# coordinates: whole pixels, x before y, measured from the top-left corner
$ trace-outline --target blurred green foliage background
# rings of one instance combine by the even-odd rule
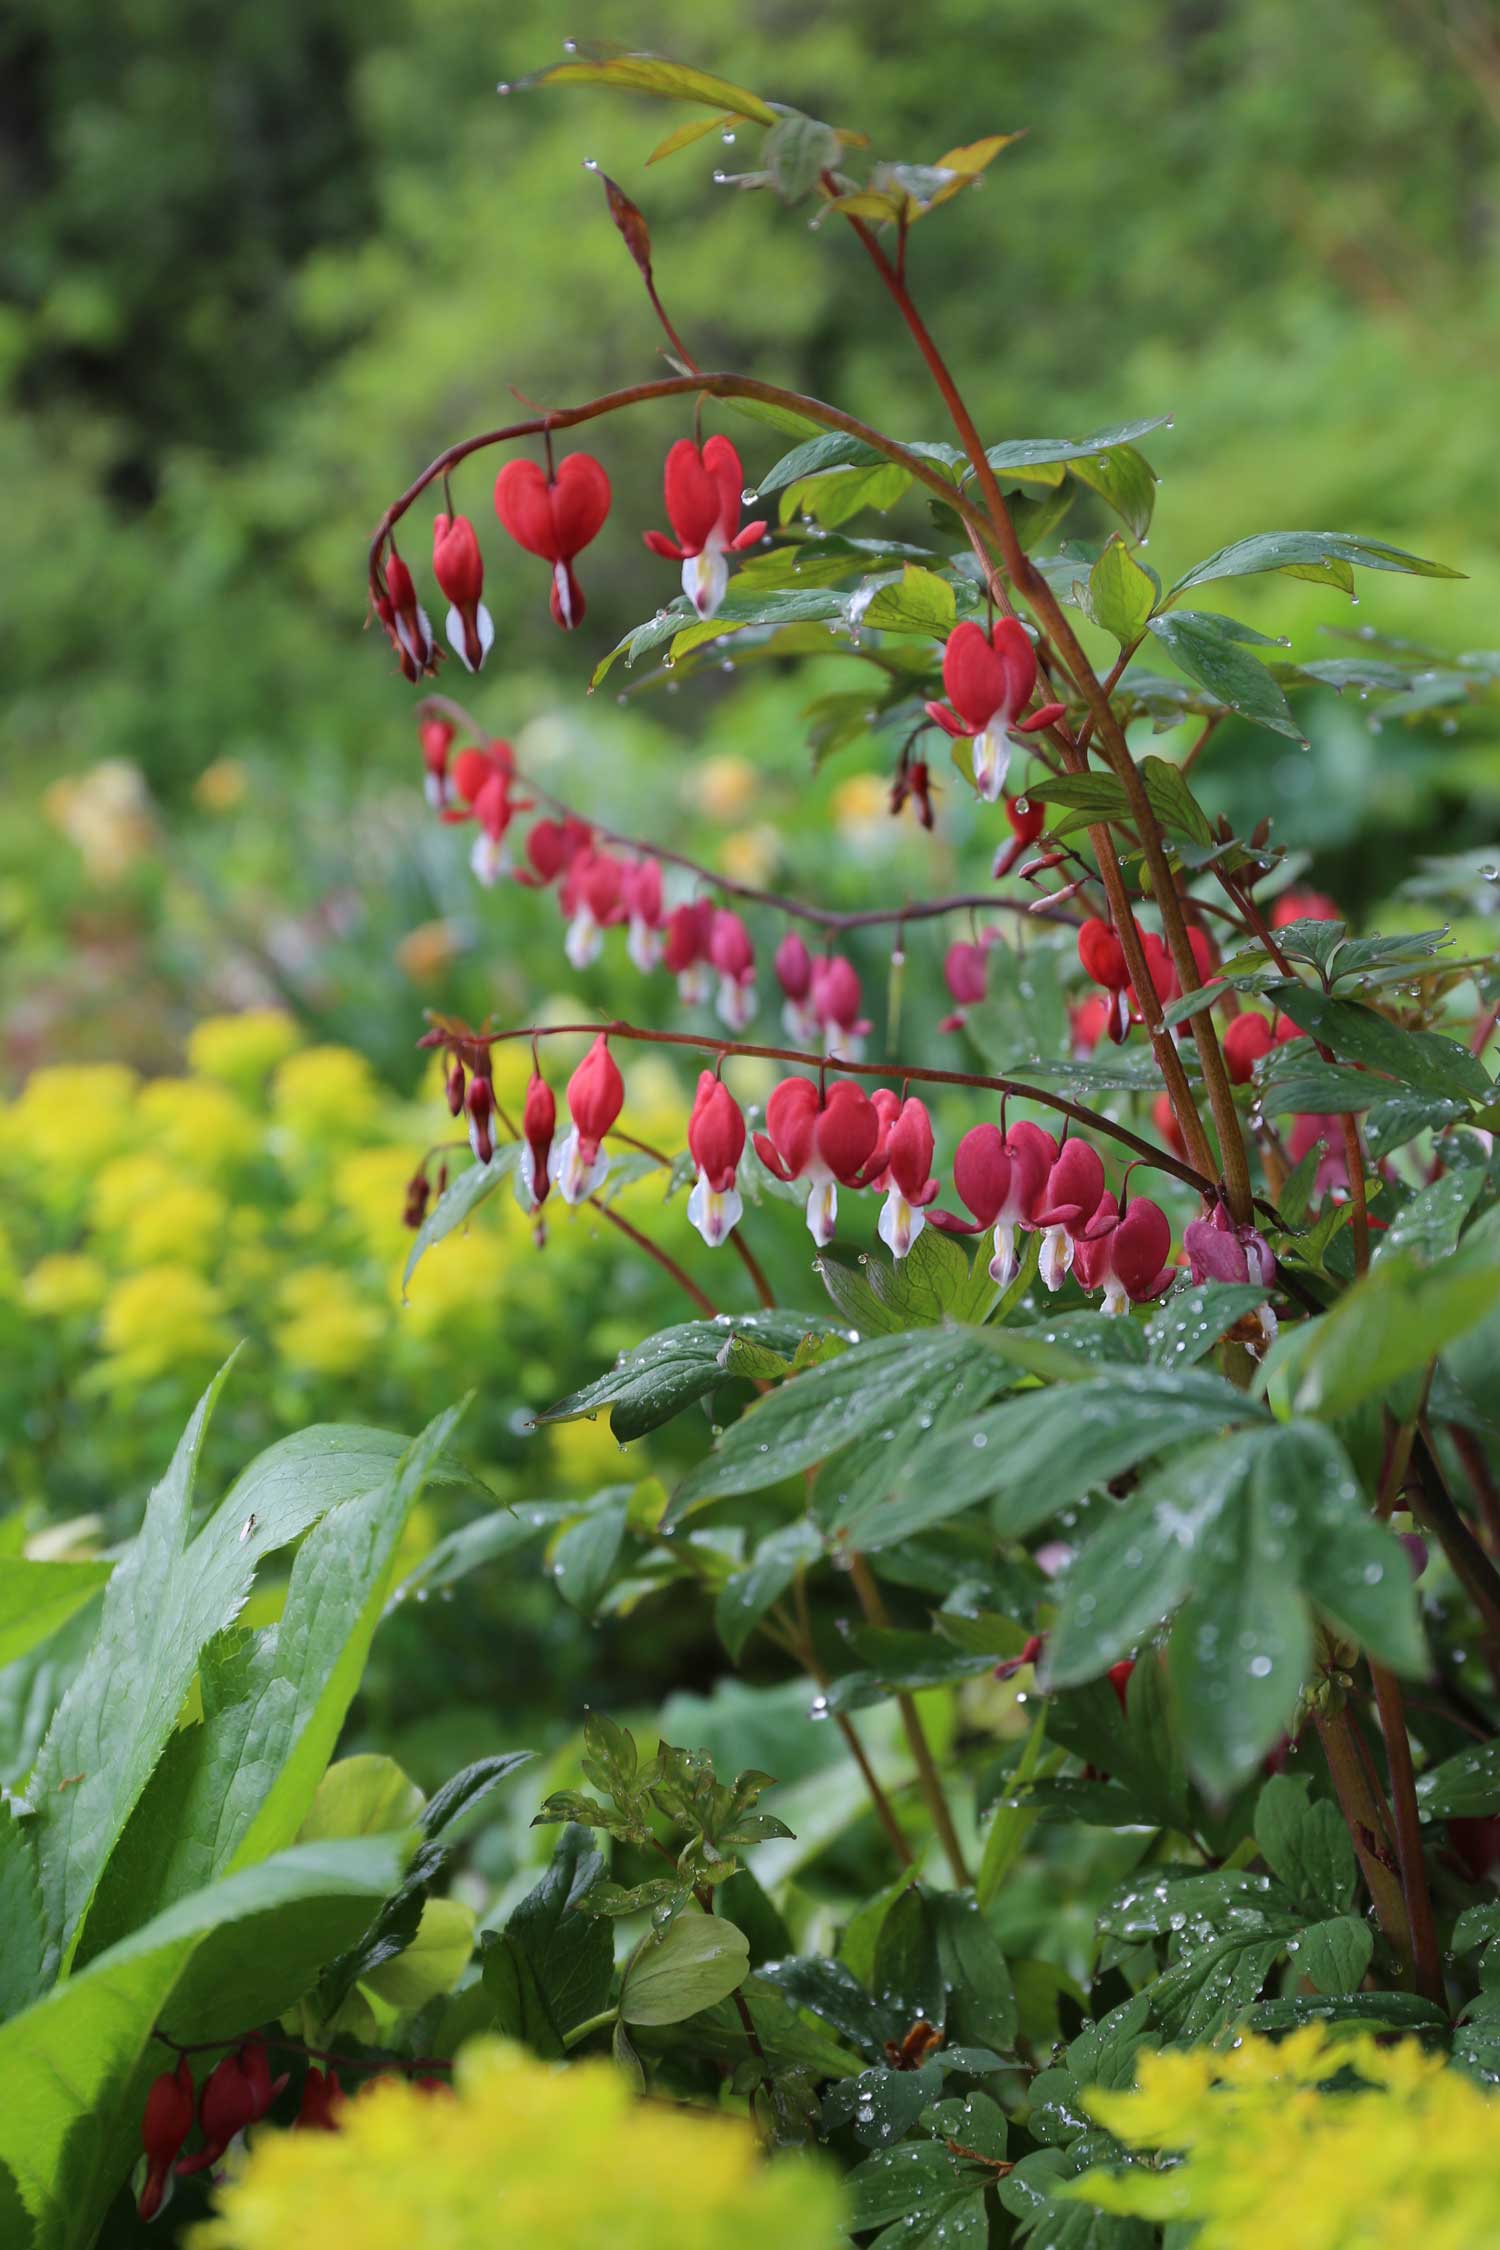
[[[647,210],[664,297],[699,357],[825,395],[905,438],[947,436],[919,365],[848,235],[712,180],[756,158],[713,137],[656,170],[644,158],[682,113],[616,96],[494,91],[557,56],[564,33],[656,47],[870,135],[876,154],[919,161],[996,130],[1028,136],[914,239],[911,276],[992,442],[1174,412],[1149,449],[1164,481],[1150,559],[1164,576],[1253,529],[1360,531],[1457,565],[1466,583],[1366,576],[1360,609],[1280,578],[1216,587],[1214,599],[1315,655],[1364,623],[1450,651],[1496,643],[1494,376],[1500,342],[1500,24],[1487,0],[891,0],[814,10],[795,0],[645,0],[636,8],[473,0],[13,1],[0,28],[0,474],[6,499],[0,636],[8,703],[0,787],[0,1074],[11,1097],[37,1066],[105,1060],[174,1075],[202,1017],[271,1002],[297,1019],[301,1040],[358,1049],[384,1085],[302,1144],[262,1088],[244,1150],[209,1173],[275,1242],[313,1235],[268,1273],[236,1434],[247,1445],[316,1411],[416,1421],[479,1379],[477,1440],[503,1493],[591,1490],[606,1462],[523,1459],[511,1418],[679,1310],[586,1237],[538,1262],[521,1241],[498,1253],[490,1312],[423,1322],[418,1342],[376,1347],[396,1301],[358,1198],[339,1200],[337,1161],[370,1140],[392,1175],[440,1122],[415,1106],[421,1008],[640,1007],[638,979],[615,963],[572,977],[549,904],[471,883],[464,835],[423,818],[410,694],[364,621],[363,544],[381,507],[443,443],[509,417],[512,390],[558,405],[660,370],[658,333],[583,159],[597,159]],[[758,880],[850,905],[982,870],[985,841],[950,791],[935,846],[886,820],[873,751],[845,751],[811,779],[798,713],[816,689],[851,684],[840,659],[648,700],[583,692],[593,656],[674,590],[637,535],[660,519],[660,458],[683,419],[668,407],[599,433],[617,513],[583,568],[591,614],[576,639],[551,629],[540,568],[501,548],[489,500],[493,460],[455,480],[487,546],[498,646],[467,700],[565,795]],[[12,1123],[3,1150],[17,1277],[6,1448],[13,1502],[125,1519],[167,1448],[196,1365],[122,1386],[99,1296],[120,1281],[119,1232],[89,1199],[99,1167],[145,1146],[136,1090],[91,1082],[89,1137],[70,1165],[67,1084]],[[1494,713],[1372,730],[1358,707],[1324,695],[1307,708],[1313,751],[1226,725],[1201,771],[1203,798],[1248,823],[1264,811],[1355,915],[1380,911],[1420,855],[1488,844],[1500,804]],[[298,1371],[281,1339],[347,1268],[370,1323],[368,1361]],[[432,1709],[486,1701],[485,1661],[454,1624]],[[534,1586],[513,1650],[516,1679],[555,1663],[556,1604]],[[939,940],[913,952],[905,1019],[918,1046],[938,1007]],[[24,1278],[41,1255],[93,1259],[97,1276],[53,1275],[64,1309],[28,1307]],[[198,1343],[247,1317],[223,1259],[187,1257],[226,1293]],[[783,449],[776,433],[737,423],[749,481]],[[794,1221],[772,1254],[812,1290]],[[872,997],[885,971],[875,946],[859,956]],[[374,1691],[402,1707],[399,1663]]]

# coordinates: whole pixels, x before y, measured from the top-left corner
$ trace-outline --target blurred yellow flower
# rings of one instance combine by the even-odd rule
[[[272,1331],[277,1354],[291,1366],[321,1375],[346,1375],[359,1369],[388,1327],[384,1309],[360,1297],[344,1270],[329,1266],[310,1266],[286,1277],[278,1291],[278,1305],[283,1317]]]
[[[228,1089],[208,1080],[183,1077],[152,1080],[142,1090],[137,1108],[152,1144],[177,1161],[190,1177],[216,1179],[253,1159],[263,1149],[263,1128]]]
[[[109,1278],[103,1266],[93,1257],[77,1253],[56,1253],[42,1258],[25,1277],[22,1294],[27,1308],[41,1317],[63,1318],[96,1310],[109,1291]]]
[[[837,787],[833,795],[832,808],[835,825],[846,834],[878,828],[884,829],[889,819],[889,786],[877,775],[867,773],[852,776]]]
[[[761,784],[761,775],[751,762],[735,754],[723,754],[704,759],[696,769],[693,793],[703,811],[717,821],[730,821],[742,815],[752,803]]]
[[[86,1177],[117,1148],[128,1133],[130,1113],[138,1082],[136,1073],[121,1064],[50,1065],[33,1072],[15,1101],[0,1111],[0,1155],[16,1158],[45,1183],[51,1180],[68,1185]]]
[[[1370,2033],[1310,2024],[1280,2041],[1246,2034],[1227,2048],[1142,2054],[1135,2090],[1090,2089],[1084,2099],[1091,2113],[1133,2150],[1182,2153],[1185,2162],[1089,2173],[1060,2192],[1109,2211],[1189,2226],[1197,2250],[1259,2250],[1267,2242],[1292,2250],[1399,2250],[1419,2240],[1426,2250],[1468,2250],[1500,2239],[1500,2168],[1495,2158],[1500,2098],[1410,2039],[1383,2048]]]
[[[468,1327],[486,1316],[498,1317],[507,1254],[490,1215],[497,1205],[507,1204],[516,1221],[523,1223],[519,1209],[502,1186],[467,1230],[447,1236],[424,1255],[412,1277],[402,1317],[404,1331],[424,1338],[456,1321]],[[401,1269],[399,1265],[393,1270],[392,1295],[399,1303],[401,1296]]]
[[[116,1232],[127,1224],[138,1209],[172,1191],[179,1177],[178,1170],[161,1155],[150,1150],[117,1156],[102,1166],[92,1181],[89,1200],[89,1213],[92,1225],[106,1232]]]
[[[244,802],[249,790],[249,777],[243,763],[230,757],[220,757],[203,769],[193,784],[194,801],[204,810],[221,813],[234,810]]]
[[[252,1095],[262,1087],[272,1070],[301,1044],[302,1033],[292,1016],[282,1009],[262,1007],[204,1019],[194,1028],[186,1049],[191,1070],[202,1076],[224,1082],[243,1095]]]
[[[292,1055],[278,1067],[273,1084],[273,1102],[278,1118],[302,1138],[317,1144],[367,1137],[378,1099],[378,1086],[368,1060],[354,1049],[322,1044]]]
[[[141,1266],[175,1258],[203,1268],[217,1264],[230,1209],[224,1197],[209,1185],[182,1179],[162,1192],[139,1203],[125,1224],[122,1240],[122,1257],[128,1265]]]
[[[723,836],[718,855],[722,871],[731,881],[763,886],[775,870],[782,856],[781,840],[775,829],[762,825],[732,832]]]
[[[789,2250],[837,2250],[844,2241],[839,2187],[832,2169],[795,2154],[764,2161],[746,2121],[634,2098],[618,2068],[602,2059],[559,2070],[506,2043],[474,2041],[458,2056],[452,2100],[393,2080],[375,2085],[347,2106],[338,2133],[260,2132],[244,2166],[217,2191],[218,2214],[188,2231],[187,2250],[286,2250],[289,2245],[346,2242],[365,2250],[495,2250],[500,2243],[568,2250]]]
[[[103,1343],[110,1356],[105,1368],[106,1379],[115,1382],[149,1380],[185,1363],[217,1359],[227,1351],[231,1340],[223,1324],[223,1302],[217,1290],[199,1273],[181,1262],[162,1262],[117,1282],[104,1304],[101,1326]]]
[[[47,817],[79,851],[90,877],[103,883],[118,880],[155,843],[156,829],[149,791],[140,770],[128,761],[107,758],[81,774],[57,780],[43,793],[42,804]]]
[[[355,1151],[339,1159],[333,1174],[333,1195],[338,1205],[357,1221],[370,1252],[385,1261],[404,1260],[411,1238],[402,1221],[406,1187],[416,1164],[412,1149],[400,1146]]]
[[[603,1483],[636,1478],[646,1473],[638,1453],[632,1453],[627,1464],[623,1458],[620,1441],[614,1437],[607,1414],[549,1426],[546,1435],[558,1482],[583,1494],[591,1493]]]
[[[414,984],[430,985],[441,977],[465,947],[461,926],[449,919],[433,919],[416,926],[401,939],[395,949],[395,961],[402,971]]]

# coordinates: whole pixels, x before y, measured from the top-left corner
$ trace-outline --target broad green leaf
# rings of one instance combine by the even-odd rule
[[[1153,573],[1138,562],[1123,539],[1117,533],[1111,537],[1089,575],[1089,607],[1095,623],[1112,634],[1122,647],[1131,646],[1145,629],[1161,589]]]
[[[228,1871],[249,1865],[290,1843],[307,1819],[355,1693],[386,1601],[391,1564],[413,1507],[459,1416],[457,1408],[438,1418],[398,1461],[385,1465],[373,1489],[341,1501],[314,1527],[295,1558],[280,1624],[250,1639],[236,1634],[202,1653],[202,1721],[175,1733],[106,1865],[81,1940],[83,1955],[98,1953],[142,1918]],[[184,1570],[212,1529],[212,1523],[185,1557]]]
[[[1418,1778],[1416,1788],[1419,1807],[1427,1818],[1462,1818],[1485,1817],[1500,1809],[1500,1741],[1491,1741],[1463,1750]]]
[[[897,504],[911,486],[911,474],[903,465],[880,459],[875,465],[835,469],[790,485],[782,494],[778,511],[780,524],[787,525],[800,515],[828,529],[836,529],[867,509],[885,513]],[[742,584],[738,591],[742,601],[762,598]],[[708,629],[717,630],[721,611]],[[846,613],[841,599],[834,614]]]
[[[578,84],[603,86],[669,100],[699,103],[769,127],[778,124],[777,113],[758,96],[720,77],[649,53],[618,53],[584,42],[570,42],[567,58],[516,82],[515,90]],[[514,89],[507,84],[500,89],[506,95]]]
[[[1381,1396],[1402,1376],[1415,1372],[1482,1323],[1500,1302],[1500,1244],[1489,1216],[1474,1225],[1456,1252],[1432,1267],[1411,1252],[1384,1256],[1340,1298],[1332,1310],[1288,1333],[1266,1367],[1287,1383],[1297,1411],[1336,1420],[1368,1398]]]
[[[1000,1896],[1007,1879],[1020,1858],[1026,1839],[1039,1816],[1024,1802],[1024,1792],[1042,1770],[1047,1712],[1043,1708],[1036,1716],[1021,1755],[1007,1779],[1006,1794],[996,1806],[987,1829],[976,1881],[976,1899],[981,1911],[987,1911]]]
[[[37,1999],[44,1986],[44,1924],[34,1853],[27,1832],[9,1802],[0,1798],[0,1928],[5,1934],[0,1950],[0,2024]]]
[[[17,1557],[0,1558],[0,1668],[10,1663],[49,1638],[94,1597],[109,1578],[113,1565],[107,1561],[40,1561]]]
[[[842,145],[840,135],[829,125],[795,111],[780,118],[767,134],[761,160],[776,194],[790,206],[800,201],[816,186],[822,173],[837,165]]]
[[[1071,461],[1088,456],[1107,453],[1169,423],[1170,416],[1158,416],[1111,427],[1079,440],[1035,440],[1013,441],[988,448],[986,457],[996,472],[1017,471],[1040,464]]]
[[[1005,1537],[1022,1537],[1088,1490],[1175,1445],[1256,1417],[1254,1404],[1217,1376],[1202,1372],[1142,1368],[1122,1377],[1063,1385],[1003,1402],[957,1428],[938,1433],[909,1463],[906,1482],[925,1501],[927,1521],[938,1521],[979,1499],[990,1499],[993,1527]],[[868,1524],[860,1533],[863,1544],[875,1545]]]
[[[764,1344],[785,1357],[792,1357],[805,1336],[844,1334],[829,1316],[777,1310],[687,1323],[660,1332],[621,1357],[615,1368],[536,1417],[537,1425],[576,1419],[610,1408],[612,1432],[623,1444],[654,1429],[711,1391],[726,1375],[726,1355],[736,1337]]]
[[[33,2224],[33,2250],[88,2250],[110,2203],[139,2152],[140,2113],[147,2085],[162,2066],[163,2052],[150,2037],[158,2020],[173,2026],[172,1996],[199,1946],[235,1926],[233,1944],[215,1946],[218,1966],[231,1998],[238,1999],[248,1965],[264,1967],[284,1938],[317,1917],[322,1945],[334,1950],[340,1925],[351,1935],[402,1877],[403,1848],[388,1838],[301,1846],[182,1899],[0,2029],[0,2075],[8,2091],[0,2113],[0,2162],[12,2173]]]
[[[1270,987],[1270,998],[1306,1032],[1344,1061],[1360,1064],[1417,1091],[1437,1097],[1484,1102],[1494,1098],[1495,1086],[1484,1066],[1462,1044],[1438,1033],[1406,1031],[1372,1008],[1353,1001],[1330,997],[1298,982]]]
[[[667,1520],[673,1524],[713,1499],[766,1488],[817,1463],[870,1431],[907,1414],[920,1411],[920,1394],[959,1366],[973,1348],[969,1332],[934,1329],[878,1338],[854,1346],[837,1359],[793,1377],[754,1405],[722,1434],[711,1457],[682,1483],[673,1497]]]
[[[486,1986],[500,1992],[515,1978],[519,1964],[561,2052],[561,2038],[578,2024],[601,2012],[608,2002],[612,1973],[613,1946],[607,1922],[576,1911],[579,1903],[602,1877],[605,1863],[582,1829],[565,1827],[540,1883],[514,1908],[501,1941],[486,1954],[483,1973]],[[505,2026],[519,2032],[519,2023]]]
[[[954,589],[947,579],[908,563],[898,582],[881,587],[858,616],[861,628],[944,638],[952,628],[956,613]]]
[[[1165,1299],[1147,1323],[1146,1334],[1150,1356],[1157,1365],[1190,1366],[1205,1357],[1229,1329],[1268,1300],[1270,1290],[1251,1284],[1211,1283],[1175,1290]]]
[[[476,1208],[514,1171],[520,1152],[520,1144],[511,1143],[497,1148],[488,1164],[473,1164],[447,1187],[418,1230],[403,1271],[402,1288],[404,1297],[419,1261],[430,1248],[467,1223]]]
[[[394,1760],[381,1754],[364,1753],[336,1761],[324,1774],[298,1832],[297,1842],[310,1842],[369,1835],[404,1833],[414,1827],[426,1803],[422,1792]]]
[[[649,1937],[627,1967],[621,1989],[619,2007],[622,2020],[629,2024],[656,2025],[675,2023],[729,1996],[743,1981],[749,1969],[749,1944],[737,1925],[690,1909],[677,1917],[660,1936]]]
[[[1311,1801],[1307,1777],[1273,1776],[1262,1790],[1256,1806],[1254,1826],[1256,1844],[1277,1878],[1302,1902],[1336,1914],[1350,1911],[1357,1894],[1358,1870],[1348,1830],[1336,1804],[1325,1798]]]
[[[1348,566],[1442,578],[1456,578],[1464,575],[1448,566],[1424,560],[1383,543],[1338,533],[1294,531],[1256,534],[1225,547],[1191,569],[1173,588],[1169,600],[1201,584],[1232,577],[1277,571],[1340,585],[1348,590]]]
[[[737,1660],[760,1620],[793,1583],[798,1570],[818,1560],[823,1542],[814,1526],[800,1521],[770,1534],[760,1542],[749,1565],[734,1573],[720,1589],[715,1605],[715,1623],[729,1655]]]
[[[1073,477],[1096,492],[1124,522],[1135,540],[1143,540],[1149,531],[1155,506],[1157,480],[1144,456],[1132,445],[1121,445],[1100,454],[1075,456],[1069,465]]]
[[[173,1728],[205,1641],[229,1623],[250,1585],[255,1558],[245,1542],[202,1537],[208,1549],[200,1559],[188,1536],[196,1468],[205,1430],[228,1372],[227,1364],[203,1393],[165,1475],[149,1496],[142,1529],[116,1568],[106,1592],[97,1638],[50,1724],[31,1782],[32,1822],[43,1901],[47,1965],[54,1975],[68,1963],[105,1864]]]
[[[584,1616],[592,1615],[613,1577],[624,1538],[629,1502],[628,1488],[614,1486],[595,1498],[586,1512],[560,1532],[549,1550],[548,1567],[561,1596]]]
[[[1234,713],[1300,742],[1303,738],[1302,728],[1293,718],[1280,685],[1266,667],[1241,644],[1248,638],[1262,638],[1248,633],[1233,620],[1204,612],[1179,611],[1152,618],[1149,630],[1187,674],[1204,685]]]
[[[985,2189],[994,2172],[958,2158],[933,2141],[908,2141],[873,2154],[847,2177],[852,2203],[849,2225],[856,2234],[879,2227],[895,2230],[894,2238],[881,2234],[880,2243],[898,2240],[912,2250],[985,2250],[990,2237]]]

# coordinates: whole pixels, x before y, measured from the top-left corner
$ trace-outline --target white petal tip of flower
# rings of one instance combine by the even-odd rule
[[[687,1217],[709,1248],[717,1248],[724,1242],[742,1217],[743,1203],[738,1189],[715,1191],[709,1185],[701,1170],[688,1200]]]

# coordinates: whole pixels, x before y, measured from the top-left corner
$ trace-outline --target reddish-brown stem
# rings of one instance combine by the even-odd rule
[[[1381,1836],[1387,1820],[1363,1766],[1351,1716],[1347,1709],[1318,1715],[1315,1722],[1339,1804],[1383,1933],[1409,1972],[1413,1964],[1412,1938],[1402,1886]]]
[[[1493,1554],[1500,1554],[1500,1495],[1482,1443],[1472,1432],[1457,1425],[1448,1424],[1448,1433],[1474,1493],[1487,1544]]]
[[[1340,1120],[1352,1210],[1351,1222],[1356,1273],[1362,1277],[1369,1269],[1369,1221],[1364,1179],[1363,1151],[1356,1117],[1350,1113],[1341,1113]]]
[[[904,281],[861,218],[848,219],[895,303],[941,395],[969,459],[1008,574],[1043,625],[1089,708],[1107,763],[1124,788],[1131,822],[1138,832],[1169,951],[1184,995],[1200,988],[1202,981],[1191,949],[1160,827],[1106,688],[1097,676],[1053,591],[1025,554],[977,429],[943,357],[914,304]],[[1190,1020],[1218,1138],[1226,1195],[1237,1223],[1251,1217],[1252,1193],[1244,1140],[1232,1089],[1209,1012],[1204,1009]],[[1201,1168],[1213,1166],[1191,1091],[1161,1028],[1159,1004],[1143,959],[1138,973],[1132,962],[1132,978],[1186,1145]],[[1102,874],[1119,882],[1113,852],[1099,853]]]
[[[1393,1673],[1372,1661],[1370,1669],[1386,1749],[1398,1865],[1412,1947],[1412,1961],[1417,1991],[1442,2006],[1444,1998],[1441,1962],[1423,1851],[1414,1772],[1401,1688]]]
[[[648,297],[670,345],[681,363],[692,374],[697,375],[700,371],[695,360],[681,340],[660,299],[651,272],[647,268],[643,277]]]
[[[316,2062],[357,2070],[386,2070],[394,2068],[407,2073],[452,2071],[452,2057],[408,2057],[391,2053],[361,2055],[319,2049],[299,2039],[261,2034],[267,2048],[275,2052],[294,2054]],[[233,2038],[182,2043],[157,2026],[151,2036],[180,2056],[229,2052],[242,2045],[252,2033],[239,2033]]]
[[[687,872],[707,886],[727,895],[833,933],[941,918],[959,912],[994,910],[1071,924],[1077,919],[1061,909],[986,893],[964,893],[896,907],[845,911],[816,906],[796,898],[736,881],[674,849],[607,827],[517,770],[514,778],[554,813],[581,821],[600,841]],[[464,707],[446,695],[431,692],[418,705],[419,716],[429,710],[445,714],[485,741],[488,732]]]
[[[1500,1576],[1450,1495],[1425,1419],[1411,1455],[1420,1487],[1422,1520],[1436,1535],[1448,1561],[1467,1592],[1491,1639],[1500,1645]]]
[[[639,1043],[676,1045],[729,1058],[767,1059],[814,1071],[829,1069],[853,1075],[960,1086],[1036,1102],[1120,1143],[1152,1167],[1206,1194],[1213,1184],[1189,1164],[1156,1147],[1112,1119],[1058,1095],[1009,1078],[928,1068],[896,1060],[867,1063],[780,1047],[635,1026],[617,1019],[612,1021],[511,1027],[482,1033],[486,1043],[497,1044],[516,1039],[540,1039],[561,1036],[605,1036]]]
[[[940,469],[861,420],[819,400],[753,378],[717,371],[658,378],[603,394],[578,406],[537,414],[457,442],[440,453],[382,514],[369,541],[369,571],[372,596],[383,591],[380,575],[383,548],[394,527],[428,487],[474,453],[499,445],[571,429],[638,405],[701,394],[721,398],[745,398],[788,409],[824,427],[854,437],[902,467],[965,520],[983,525],[983,519]]]
[[[971,1879],[921,1718],[911,1694],[904,1692],[897,1696],[898,1710],[916,1767],[922,1795],[957,1886],[967,1888]],[[875,1578],[864,1556],[851,1549],[846,1556],[850,1576],[866,1620],[877,1629],[888,1627],[889,1618]]]

